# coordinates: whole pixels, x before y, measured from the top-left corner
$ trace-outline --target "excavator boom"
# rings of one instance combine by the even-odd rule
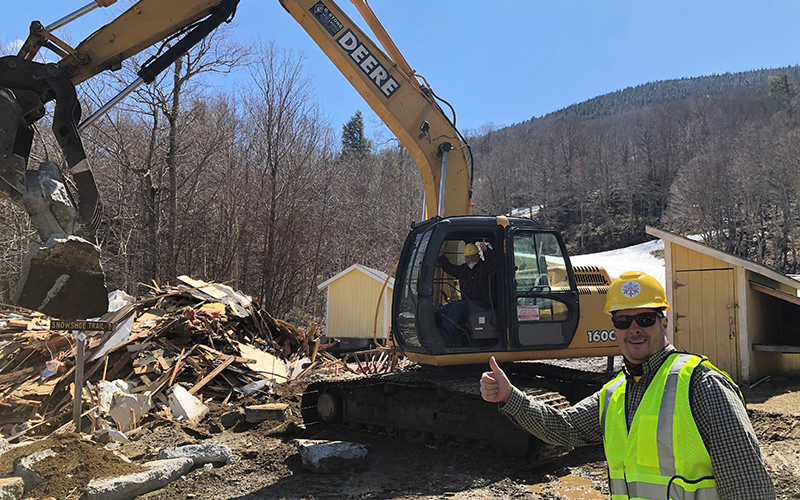
[[[437,104],[429,87],[420,84],[414,72],[402,57],[364,0],[352,0],[392,57],[387,56],[332,0],[280,0],[283,6],[308,33],[409,152],[419,168],[425,189],[426,211],[429,216],[468,215],[471,211],[471,170],[466,148],[455,127]],[[445,178],[445,186],[439,184]]]

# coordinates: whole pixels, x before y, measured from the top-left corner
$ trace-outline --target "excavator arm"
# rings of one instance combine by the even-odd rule
[[[44,245],[32,248],[23,263],[22,276],[14,294],[14,301],[21,305],[63,318],[80,318],[97,316],[107,311],[107,299],[98,248],[90,241],[72,236],[76,234],[92,240],[101,218],[101,205],[95,181],[78,132],[144,82],[150,83],[165,69],[223,22],[228,21],[234,14],[239,0],[140,0],[112,21],[72,48],[52,32],[97,7],[109,7],[117,0],[96,0],[83,8],[48,26],[35,21],[31,24],[29,36],[16,56],[0,57],[0,194],[27,211]],[[124,60],[165,39],[163,52],[147,61],[138,72],[139,78],[82,124],[82,113],[75,86],[105,70],[119,70]],[[33,139],[33,125],[45,115],[45,104],[54,100],[53,131],[66,160],[66,170],[70,171],[78,199],[74,201],[59,167],[47,161],[36,170],[27,168]],[[44,63],[33,60],[42,48],[49,49],[61,59],[56,63]]]
[[[141,0],[73,48],[55,35],[53,31],[97,7],[109,7],[117,0],[98,0],[46,27],[36,20],[31,24],[29,36],[17,55],[0,58],[0,193],[27,211],[43,242],[55,236],[79,233],[91,239],[101,217],[100,197],[78,132],[143,82],[151,83],[157,75],[234,13],[240,0]],[[305,29],[407,149],[420,170],[425,190],[425,208],[428,216],[469,215],[471,207],[471,170],[463,138],[437,103],[432,89],[410,68],[364,0],[352,0],[389,55],[384,52],[330,0],[281,0],[282,5]],[[82,306],[89,301],[72,302],[69,307],[56,307],[60,296],[79,296],[81,279],[72,279],[86,271],[86,261],[99,270],[99,252],[88,258],[82,254],[68,263],[61,251],[43,262],[27,257],[15,296],[18,304],[62,317],[85,317],[102,313],[104,304]],[[138,73],[139,78],[108,104],[84,121],[75,86],[104,71],[119,69],[126,59],[165,39],[166,51],[147,61]],[[78,198],[75,203],[57,166],[47,162],[37,170],[26,169],[33,139],[32,125],[45,115],[44,105],[55,100],[53,130],[72,176]],[[43,47],[59,56],[58,63],[43,63],[33,60]],[[88,281],[97,282],[96,271]],[[54,193],[50,186],[60,186]]]
[[[3,118],[0,146],[7,152],[0,164],[2,190],[12,201],[24,206],[23,199],[26,192],[24,166],[27,162],[33,136],[30,127],[44,115],[44,105],[53,99],[57,105],[53,120],[53,130],[66,159],[66,168],[72,171],[79,197],[77,223],[95,229],[100,220],[100,204],[95,183],[88,165],[78,132],[82,114],[75,90],[75,86],[103,71],[119,69],[124,60],[170,36],[182,34],[182,38],[160,56],[149,61],[139,71],[139,78],[128,90],[143,82],[151,83],[157,75],[220,24],[232,16],[239,0],[202,0],[175,2],[159,0],[141,0],[73,48],[53,34],[54,30],[98,6],[109,7],[117,0],[98,0],[48,27],[35,20],[31,25],[30,34],[17,55],[0,58],[0,96]],[[54,233],[69,233],[72,224],[67,223],[67,227],[39,223],[37,229],[44,240]],[[34,58],[44,46],[62,58],[55,64],[35,62]]]
[[[365,0],[351,0],[388,53],[384,53],[332,0],[280,0],[283,6],[308,33],[410,153],[420,171],[425,189],[425,206],[428,216],[469,215],[471,210],[471,170],[464,142],[453,124],[438,105],[431,89],[420,81],[390,39]]]

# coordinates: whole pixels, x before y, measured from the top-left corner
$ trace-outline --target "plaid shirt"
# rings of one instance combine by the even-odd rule
[[[695,369],[690,382],[689,395],[693,417],[710,456],[720,498],[724,500],[744,499],[755,500],[776,499],[773,483],[764,466],[756,436],[739,395],[738,388],[722,375],[704,364]],[[566,410],[559,410],[528,398],[519,390],[514,388],[508,402],[500,405],[500,410],[524,429],[548,443],[572,447],[601,444],[604,440],[599,418],[599,391]],[[651,356],[643,366],[644,374],[637,382],[627,371],[626,410],[628,429],[647,388],[661,365],[676,349],[668,344],[665,349]]]
[[[491,303],[490,294],[491,293],[489,276],[496,270],[496,259],[494,253],[487,248],[483,253],[485,259],[480,261],[471,269],[466,263],[459,265],[455,265],[451,263],[447,257],[443,255],[438,258],[438,264],[445,272],[459,280],[460,291],[462,295],[462,300],[471,300],[483,302],[487,305]]]

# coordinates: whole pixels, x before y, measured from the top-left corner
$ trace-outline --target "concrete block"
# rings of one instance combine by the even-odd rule
[[[244,411],[239,408],[232,411],[227,412],[220,416],[220,421],[222,425],[226,428],[230,428],[236,425],[244,419]]]
[[[21,457],[15,460],[13,466],[13,474],[23,479],[24,483],[24,488],[25,494],[32,489],[44,482],[46,479],[38,474],[34,469],[36,463],[50,457],[58,455],[52,449],[46,448],[27,456]]]
[[[298,439],[294,441],[299,451],[304,468],[312,472],[333,473],[345,472],[354,468],[361,464],[366,458],[368,451],[367,447],[361,444],[352,442]]]
[[[227,464],[231,464],[239,461],[241,458],[233,454],[229,447],[221,444],[213,443],[205,443],[166,448],[159,453],[160,460],[182,457],[187,457],[193,459],[195,466],[213,463],[223,462]]]
[[[18,500],[22,498],[25,492],[24,489],[24,480],[19,477],[9,477],[7,478],[0,478],[0,500]]]
[[[161,488],[180,477],[191,469],[194,463],[191,458],[182,457],[166,460],[159,460],[142,464],[142,466],[151,469],[147,471],[111,478],[90,481],[83,498],[87,500],[129,500],[148,492]]]
[[[245,408],[245,418],[248,423],[257,423],[268,420],[275,421],[284,421],[286,418],[286,411],[289,405],[282,403],[270,403],[259,405],[249,406]]]
[[[208,412],[208,408],[197,398],[188,392],[185,388],[178,384],[174,384],[168,397],[169,404],[173,415],[178,420],[198,421]]]

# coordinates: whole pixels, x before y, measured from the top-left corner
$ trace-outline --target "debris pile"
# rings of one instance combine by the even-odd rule
[[[124,432],[134,429],[146,418],[197,420],[204,415],[208,401],[229,403],[257,392],[269,392],[277,384],[303,378],[312,372],[337,374],[348,366],[325,351],[328,345],[320,345],[321,336],[314,322],[306,330],[273,317],[244,295],[223,284],[206,283],[182,275],[176,287],[154,287],[148,296],[136,300],[117,291],[110,298],[110,312],[97,321],[111,324],[110,331],[85,331],[82,393],[82,432],[88,433],[111,428]],[[36,312],[3,305],[0,310],[0,433],[11,443],[23,436],[61,434],[75,430],[71,419],[78,347],[77,332],[51,329],[53,319]]]

